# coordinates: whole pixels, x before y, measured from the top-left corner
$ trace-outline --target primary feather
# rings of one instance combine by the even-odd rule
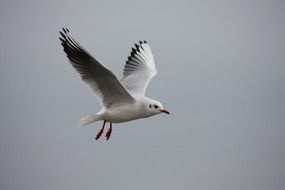
[[[157,71],[155,66],[154,59],[151,49],[147,42],[145,40],[143,43],[141,40],[139,44],[135,44],[135,48],[132,48],[131,54],[128,58],[124,67],[123,76],[121,80],[122,83],[131,94],[136,95],[143,96],[145,93],[147,87],[151,79],[156,75]]]
[[[63,32],[60,32],[61,35],[60,40],[66,54],[70,62],[75,69],[80,73],[82,80],[84,80],[96,95],[102,103],[102,105],[106,108],[112,107],[116,104],[127,103],[131,103],[135,100],[128,92],[125,88],[112,72],[106,68],[102,65],[83,48],[70,36],[68,29],[63,29]]]

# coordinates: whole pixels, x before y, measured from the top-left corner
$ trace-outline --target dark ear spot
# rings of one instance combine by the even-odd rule
[[[152,108],[152,106],[153,105],[149,104],[149,108]]]

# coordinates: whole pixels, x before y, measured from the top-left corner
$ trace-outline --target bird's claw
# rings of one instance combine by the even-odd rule
[[[95,140],[98,140],[101,136],[103,132],[103,129],[101,129],[97,134],[95,138]]]
[[[106,134],[106,136],[105,136],[107,141],[108,141],[110,137],[112,132],[112,128],[110,127]]]

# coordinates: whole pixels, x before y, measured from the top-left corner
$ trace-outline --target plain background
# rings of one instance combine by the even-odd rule
[[[236,190],[285,190],[285,97],[284,81],[285,77],[285,1],[211,0],[183,1],[154,1],[150,0],[138,1],[72,1],[66,0],[30,1],[1,0],[0,5],[0,142],[0,190],[37,190],[114,189],[131,190],[135,189]],[[82,115],[96,113],[101,106],[68,62],[58,39],[60,27],[68,27],[73,36],[101,62],[121,79],[123,66],[133,44],[141,40],[146,40],[151,44],[159,74],[151,81],[147,93],[150,97],[160,100],[166,108],[170,110],[171,115],[161,115],[146,119],[114,125],[112,137],[107,143],[104,138],[97,142],[93,139],[102,123],[96,123],[86,128],[78,128],[77,123]]]

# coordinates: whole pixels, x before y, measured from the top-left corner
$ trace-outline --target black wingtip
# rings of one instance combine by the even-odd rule
[[[69,32],[70,31],[66,28],[62,28],[62,29],[65,34]]]
[[[65,40],[61,37],[59,37],[59,40],[63,43],[65,43]]]
[[[132,51],[131,53],[131,57],[133,57],[136,53],[136,51]]]
[[[64,41],[65,40],[67,39],[66,34],[61,31],[60,32],[61,37]]]
[[[140,52],[139,46],[140,47],[139,45],[135,43],[136,50],[139,52]]]

